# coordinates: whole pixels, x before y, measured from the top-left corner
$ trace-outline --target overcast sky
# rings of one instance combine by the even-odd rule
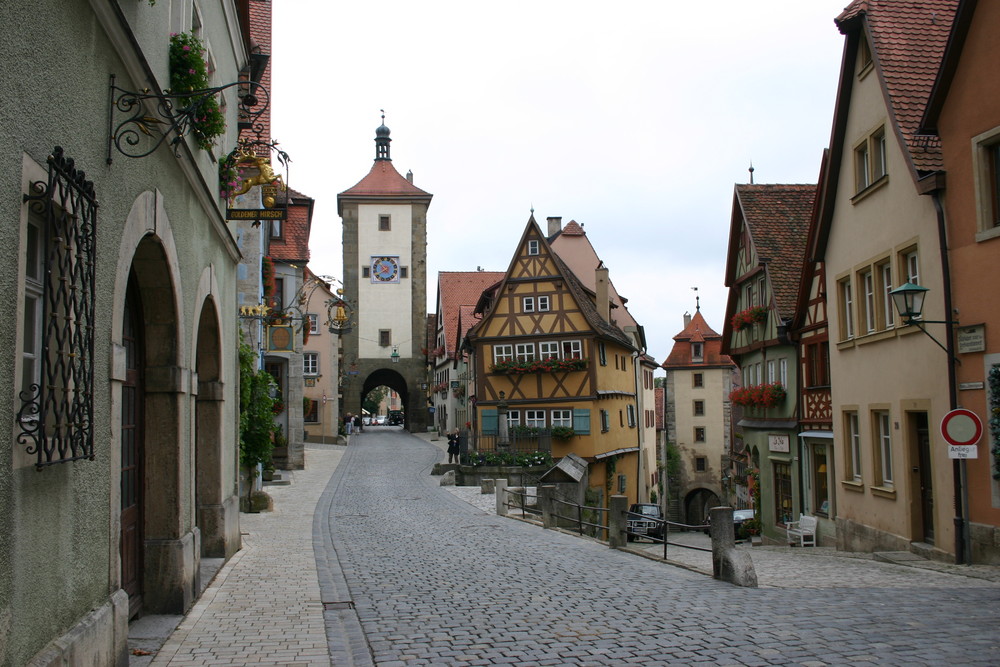
[[[289,185],[315,199],[310,267],[315,273],[342,276],[341,229],[335,197],[367,175],[375,155],[374,134],[384,108],[394,166],[402,175],[412,169],[415,185],[434,195],[428,214],[428,311],[433,313],[438,271],[506,270],[532,209],[544,232],[546,216],[580,222],[634,316],[645,328],[649,353],[660,363],[669,353],[686,311],[694,313],[696,286],[704,318],[721,334],[727,298],[724,274],[734,184],[748,182],[751,160],[756,183],[816,183],[822,150],[828,145],[843,39],[832,22],[849,0],[718,0],[714,2],[569,2],[541,0],[503,3],[289,0],[273,4],[272,135],[291,156]]]

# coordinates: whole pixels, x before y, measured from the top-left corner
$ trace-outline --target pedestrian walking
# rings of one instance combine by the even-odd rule
[[[347,413],[344,419],[345,429],[347,435],[351,435],[353,427],[353,417],[351,413]]]
[[[359,433],[363,432],[363,427],[362,418],[360,414],[354,416],[353,421],[354,429]]]
[[[459,463],[459,457],[460,451],[458,430],[454,430],[447,435],[448,441],[447,451],[449,460],[448,459],[449,464],[454,463]]]

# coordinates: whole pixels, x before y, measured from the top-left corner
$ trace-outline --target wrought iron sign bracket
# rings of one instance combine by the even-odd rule
[[[147,88],[135,93],[116,86],[114,73],[109,84],[109,97],[107,163],[112,164],[113,149],[130,158],[142,158],[151,154],[165,142],[172,146],[176,157],[180,157],[180,147],[185,137],[195,131],[198,119],[203,115],[203,108],[208,101],[229,88],[239,88],[239,124],[241,129],[249,129],[260,137],[265,130],[261,117],[269,106],[269,93],[266,87],[254,80],[243,80],[211,88],[178,93],[167,90],[154,92]]]

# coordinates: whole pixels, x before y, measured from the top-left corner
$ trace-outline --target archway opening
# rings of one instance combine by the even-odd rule
[[[405,431],[410,429],[411,416],[406,408],[409,404],[409,389],[402,375],[392,369],[378,369],[370,374],[363,383],[360,399],[363,416],[366,412],[369,417],[384,416],[388,426],[389,416],[395,416],[396,426],[402,426]]]

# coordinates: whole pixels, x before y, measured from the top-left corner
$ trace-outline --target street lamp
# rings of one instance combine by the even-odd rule
[[[921,316],[926,294],[929,290],[925,287],[907,282],[889,292],[895,307],[905,326],[915,325],[948,354],[948,381],[950,410],[955,410],[958,406],[956,378],[956,364],[960,363],[953,351],[953,326],[960,322],[949,320],[939,321],[923,320]],[[971,544],[967,535],[968,515],[968,502],[966,482],[967,469],[965,459],[953,459],[953,478],[955,490],[954,506],[956,511],[954,516],[956,561],[961,564],[971,562]],[[947,346],[943,345],[925,329],[924,324],[946,324]]]
[[[398,346],[394,345],[391,352],[390,359],[392,363],[399,363],[400,359],[400,355],[398,351]]]

